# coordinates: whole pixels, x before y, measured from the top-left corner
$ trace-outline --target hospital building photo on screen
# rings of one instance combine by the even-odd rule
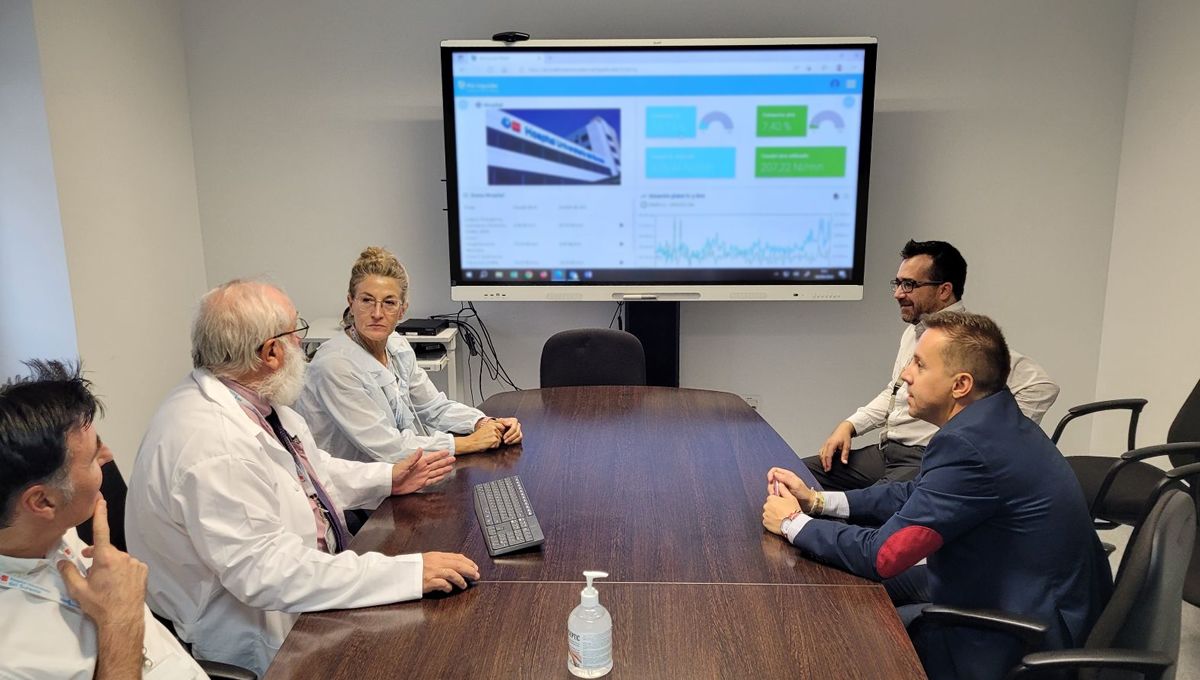
[[[496,109],[488,110],[486,135],[488,170],[488,185],[493,186],[548,185],[619,185],[621,176],[620,109]]]

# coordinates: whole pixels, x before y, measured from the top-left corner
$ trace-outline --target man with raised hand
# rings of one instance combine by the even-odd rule
[[[0,387],[0,667],[4,678],[151,678],[169,680],[207,677],[174,637],[154,619],[144,602],[148,567],[111,545],[106,503],[100,494],[101,467],[113,457],[92,426],[99,405],[78,370],[57,362],[31,361],[32,377],[15,379]],[[76,533],[75,526],[92,517],[94,546],[86,547]]]

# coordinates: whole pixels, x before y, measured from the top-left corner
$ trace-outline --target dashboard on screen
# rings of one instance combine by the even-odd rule
[[[454,300],[513,299],[643,300],[861,299],[876,47],[874,38],[808,39],[747,40],[532,41],[510,44],[483,41],[442,42],[443,97],[446,138],[451,287]]]

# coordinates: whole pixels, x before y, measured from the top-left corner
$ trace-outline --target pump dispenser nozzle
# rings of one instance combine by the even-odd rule
[[[567,668],[571,674],[583,678],[598,678],[607,674],[612,668],[612,619],[609,613],[599,602],[598,592],[593,583],[594,579],[606,578],[610,575],[604,571],[583,571],[586,581],[586,587],[582,589],[580,605],[572,610],[567,620],[568,646]]]
[[[581,592],[581,605],[587,607],[595,607],[599,602],[598,592],[593,585],[593,579],[607,578],[610,574],[600,571],[583,571],[587,583],[586,586]]]

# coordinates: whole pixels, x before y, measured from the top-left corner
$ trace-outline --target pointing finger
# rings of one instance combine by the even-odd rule
[[[93,525],[93,545],[97,547],[110,545],[110,532],[107,515],[107,504],[102,495],[98,499],[96,503],[92,519]]]

